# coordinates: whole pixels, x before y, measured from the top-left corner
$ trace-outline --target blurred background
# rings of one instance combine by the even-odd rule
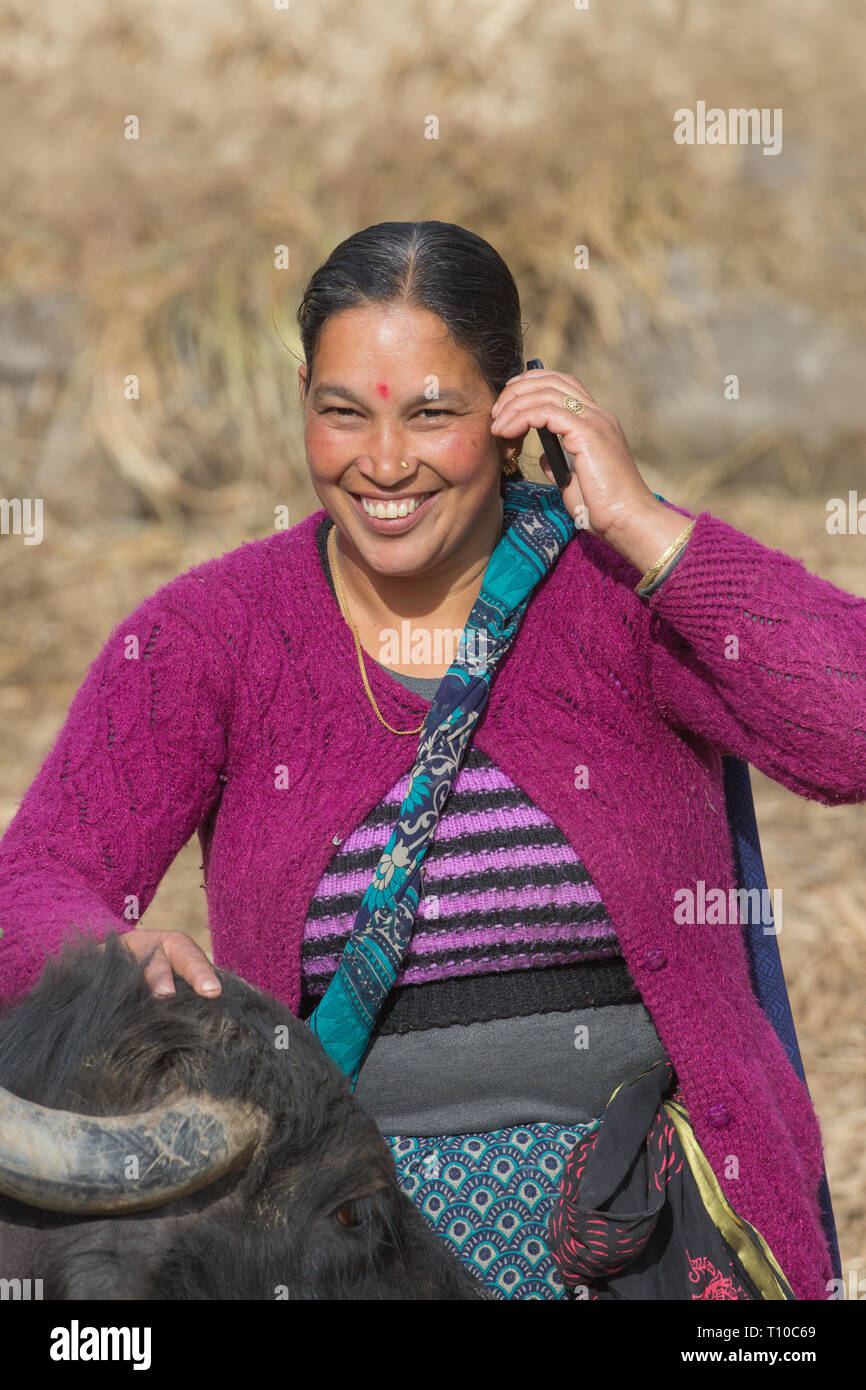
[[[0,534],[0,833],[5,828],[58,731],[73,695],[112,627],[158,586],[197,563],[274,529],[274,508],[287,505],[292,525],[320,506],[307,477],[298,400],[296,310],[307,278],[345,236],[376,221],[432,218],[460,223],[489,239],[509,264],[521,291],[527,356],[578,376],[619,419],[652,489],[693,510],[707,509],[849,592],[866,597],[865,535],[827,533],[827,500],[866,490],[866,182],[863,130],[866,17],[860,0],[727,0],[625,0],[578,9],[571,0],[355,0],[149,0],[149,4],[7,0],[0,2],[0,116],[7,137],[0,182],[0,498],[43,498],[42,544]],[[866,1279],[866,868],[862,851],[866,810],[807,802],[752,770],[769,887],[783,889],[782,955],[811,1092],[821,1119],[846,1278]],[[674,142],[675,110],[706,106],[782,109],[782,149]],[[171,866],[143,926],[183,928],[208,941],[196,837]],[[125,399],[124,380],[139,376],[140,400]],[[729,376],[738,377],[739,397],[725,398]]]

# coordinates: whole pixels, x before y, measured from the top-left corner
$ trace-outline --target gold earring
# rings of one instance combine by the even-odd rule
[[[514,445],[510,450],[506,451],[502,467],[503,474],[509,475],[516,472],[522,455],[521,451]]]

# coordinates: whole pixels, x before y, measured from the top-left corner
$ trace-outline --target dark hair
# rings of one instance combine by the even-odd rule
[[[505,261],[487,241],[457,224],[428,220],[416,222],[383,222],[367,227],[341,242],[310,278],[297,313],[307,370],[307,391],[311,384],[314,357],[325,321],[336,312],[369,304],[397,303],[434,312],[443,320],[455,344],[472,354],[480,372],[495,395],[499,394],[509,377],[523,369],[523,338],[518,290]],[[515,479],[523,476],[519,469],[509,476]]]

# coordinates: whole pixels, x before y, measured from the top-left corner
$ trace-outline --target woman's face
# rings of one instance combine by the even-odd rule
[[[304,408],[306,453],[314,490],[348,542],[362,564],[383,575],[406,576],[459,565],[461,556],[471,560],[479,544],[479,528],[495,545],[501,524],[500,479],[504,450],[514,442],[491,435],[491,408],[495,399],[470,354],[454,345],[441,318],[426,310],[377,305],[353,308],[330,317],[322,330],[308,394],[304,364],[298,370]],[[425,498],[417,511],[395,519],[379,519],[365,511],[362,498],[400,502]]]

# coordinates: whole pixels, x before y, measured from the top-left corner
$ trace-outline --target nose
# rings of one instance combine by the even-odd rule
[[[404,483],[415,476],[417,471],[417,462],[410,456],[398,460],[376,461],[358,460],[359,470],[368,481],[384,489]]]
[[[406,437],[406,432],[397,424],[391,425],[386,422],[380,426],[369,453],[359,458],[358,465],[363,474],[370,482],[383,489],[400,484],[413,477],[417,470],[417,459],[413,457],[411,450],[411,440]]]

